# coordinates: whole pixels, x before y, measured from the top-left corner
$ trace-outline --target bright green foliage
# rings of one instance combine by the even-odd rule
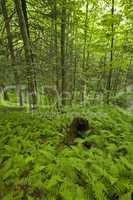
[[[1,109],[0,116],[0,199],[5,200],[31,200],[35,199],[52,200],[127,200],[131,200],[131,196],[133,193],[133,137],[133,117],[116,108],[108,107],[102,108],[94,107],[90,109],[73,109],[70,113],[50,115],[42,114],[41,115],[35,114],[32,115],[24,112],[11,112],[7,109]],[[78,115],[86,117],[89,121],[93,131],[89,131],[88,136],[84,139],[76,139],[76,144],[70,147],[66,146],[62,143],[68,125],[71,121],[73,117]],[[96,144],[90,149],[88,149],[82,145],[85,140]]]

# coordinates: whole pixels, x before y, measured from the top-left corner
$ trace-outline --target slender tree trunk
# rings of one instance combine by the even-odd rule
[[[30,36],[29,25],[28,21],[27,8],[26,0],[21,0],[23,13],[24,15],[25,22],[26,24],[27,32],[29,40],[30,42]],[[34,82],[36,93],[37,91],[37,84],[36,75],[36,71],[34,66],[32,63],[32,70]],[[34,63],[34,59],[35,60],[32,52],[32,48],[30,48],[30,52],[31,50],[30,54],[32,62],[33,63]]]
[[[19,19],[19,23],[22,37],[24,45],[25,55],[26,62],[27,66],[27,74],[28,90],[29,102],[29,106],[30,110],[35,109],[37,106],[37,99],[36,86],[34,74],[33,62],[33,58],[32,54],[30,41],[29,37],[28,30],[27,26],[23,9],[22,2],[21,0],[14,0],[18,17]]]
[[[109,104],[110,102],[111,88],[112,79],[113,67],[113,55],[114,41],[114,24],[113,20],[114,16],[114,10],[115,0],[112,0],[112,7],[111,12],[112,18],[111,33],[111,44],[110,59],[110,69],[107,82],[107,86],[106,88],[107,92],[106,103]]]
[[[88,0],[87,0],[86,5],[86,12],[85,16],[84,29],[84,40],[83,55],[82,70],[83,74],[82,72],[81,81],[81,103],[84,103],[85,95],[85,80],[83,79],[85,79],[84,75],[85,73],[86,59],[86,51],[87,37],[87,28],[88,26],[87,25],[88,21],[87,23],[88,19],[88,7],[89,5]]]
[[[3,84],[2,87],[3,97],[4,101],[9,101],[10,99],[8,95],[8,93],[5,86]]]
[[[62,7],[61,22],[61,67],[62,83],[61,91],[62,95],[62,105],[65,105],[66,101],[66,76],[65,61],[65,53],[66,35],[65,36],[66,28],[66,0],[62,0]]]
[[[73,85],[71,99],[71,104],[75,98],[76,84],[76,79],[77,65],[77,60],[76,49],[75,51],[74,62],[74,66],[73,79]]]
[[[75,97],[76,85],[76,80],[77,66],[77,50],[76,39],[77,33],[76,35],[77,30],[75,26],[75,24],[73,25],[73,29],[74,43],[74,63],[73,78],[72,88],[71,101],[71,105]]]
[[[8,45],[8,49],[10,54],[11,64],[13,68],[14,72],[14,74],[16,85],[16,92],[18,100],[19,105],[21,106],[23,105],[22,100],[20,97],[21,97],[21,88],[19,79],[18,72],[15,65],[16,65],[15,58],[15,54],[13,44],[13,39],[11,30],[10,25],[10,20],[8,14],[7,8],[6,6],[6,2],[5,0],[1,0],[2,13],[4,18],[6,31],[7,35]]]
[[[74,81],[76,74],[76,67],[77,63],[76,48],[75,39],[74,37],[76,33],[75,34],[76,29],[75,31],[74,21],[74,17],[70,9],[70,11],[67,12],[67,15],[70,17],[67,17],[67,32],[66,36],[67,38],[66,45],[67,43],[66,47],[67,45],[66,51],[67,63],[67,67],[68,69],[66,70],[70,72],[67,74],[68,86],[67,91],[69,91],[69,104],[71,104],[75,94],[74,95],[75,91],[75,79]],[[71,38],[70,36],[71,34]]]
[[[24,15],[26,25],[27,29],[27,32],[30,39],[30,37],[29,26],[27,12],[27,7],[26,0],[21,0],[23,13]]]
[[[53,0],[54,2],[53,1],[54,7],[53,6],[54,20],[54,41],[55,57],[55,66],[56,80],[55,78],[56,85],[56,89],[58,94],[56,95],[60,95],[60,81],[59,76],[60,78],[59,74],[59,70],[58,65],[59,65],[58,58],[58,37],[57,22],[57,0]],[[57,99],[57,108],[59,108],[59,99]]]

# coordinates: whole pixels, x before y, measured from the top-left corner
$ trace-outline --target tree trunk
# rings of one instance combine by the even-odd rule
[[[72,83],[73,81],[72,85],[71,100],[71,104],[72,104],[74,99],[75,99],[76,84],[76,80],[77,66],[77,46],[76,41],[77,33],[76,35],[77,31],[77,30],[75,26],[73,24],[73,29],[74,43],[74,67],[73,74],[73,78]]]
[[[5,101],[9,101],[10,99],[8,95],[8,93],[5,86],[4,85],[3,83],[1,86],[1,87],[3,95],[3,100]]]
[[[27,66],[27,76],[28,88],[29,106],[30,110],[36,109],[37,105],[37,99],[36,86],[34,74],[33,62],[33,58],[32,54],[30,41],[29,37],[28,30],[26,22],[25,15],[23,10],[22,1],[20,0],[14,0],[15,2],[16,9],[19,20],[19,23],[22,37],[24,45],[25,55],[26,62]]]
[[[54,0],[54,6],[53,10],[54,14],[54,41],[55,55],[55,65],[56,79],[56,85],[57,93],[60,94],[60,86],[59,82],[60,83],[59,79],[59,75],[58,62],[58,38],[57,23],[57,2],[58,1]],[[57,99],[57,108],[59,108],[59,103]]]
[[[87,36],[87,28],[88,14],[88,7],[89,5],[88,0],[87,0],[86,5],[86,12],[85,16],[84,29],[84,40],[83,55],[82,69],[81,84],[81,103],[83,104],[84,103],[85,93],[85,80],[84,82],[85,77],[84,76],[85,72],[86,58],[86,50]]]
[[[66,38],[65,34],[66,26],[66,0],[62,0],[62,8],[61,23],[61,67],[62,83],[61,91],[62,95],[61,93],[62,97],[62,105],[65,105],[66,101],[66,76],[65,61],[65,45],[66,41],[65,43]]]
[[[23,13],[24,14],[25,24],[26,22],[27,32],[30,39],[29,26],[27,13],[27,9],[26,0],[21,0]]]
[[[9,18],[7,9],[5,0],[1,0],[2,13],[4,18],[5,26],[7,35],[8,45],[8,49],[10,54],[11,64],[13,68],[14,72],[14,76],[16,84],[16,92],[18,100],[19,105],[22,106],[22,102],[20,98],[21,89],[20,88],[20,83],[18,74],[17,70],[15,66],[16,62],[15,61],[15,56],[13,44],[13,39],[11,30],[10,25],[10,20]],[[7,96],[6,94],[5,96]]]
[[[111,12],[112,18],[111,33],[112,37],[111,38],[111,44],[110,59],[110,69],[107,82],[107,86],[106,88],[107,92],[106,103],[109,104],[110,102],[111,89],[112,85],[111,87],[112,81],[113,66],[113,55],[114,41],[114,24],[113,20],[114,16],[114,10],[115,0],[112,0],[112,7]]]

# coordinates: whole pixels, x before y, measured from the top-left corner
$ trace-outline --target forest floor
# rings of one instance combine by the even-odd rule
[[[133,198],[133,116],[119,108],[110,106],[95,106],[91,108],[73,108],[64,113],[39,113],[29,114],[23,109],[4,107],[0,107],[0,192],[0,200],[30,200],[34,199],[51,200],[132,200]],[[67,128],[75,116],[81,116],[88,119],[90,125],[93,129],[93,131],[90,130],[88,136],[82,139],[76,139],[75,145],[70,146],[66,146],[63,141],[67,131]],[[95,144],[92,148],[88,148],[82,144],[86,141]]]

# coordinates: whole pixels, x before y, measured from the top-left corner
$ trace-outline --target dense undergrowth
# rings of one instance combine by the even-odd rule
[[[17,110],[1,109],[0,114],[0,200],[30,200],[34,199],[51,200],[132,200],[133,198],[133,117],[125,113],[121,110],[117,108],[108,107],[102,108],[94,107],[90,109],[71,109],[63,114],[59,114],[55,113],[51,114],[36,114],[32,115],[23,111],[19,112]],[[67,128],[74,116],[78,115],[83,116],[87,118],[94,131],[90,131],[87,137],[83,139],[77,139],[76,144],[72,146],[67,146],[62,142]],[[85,140],[95,144],[91,149],[85,148],[82,144]]]

